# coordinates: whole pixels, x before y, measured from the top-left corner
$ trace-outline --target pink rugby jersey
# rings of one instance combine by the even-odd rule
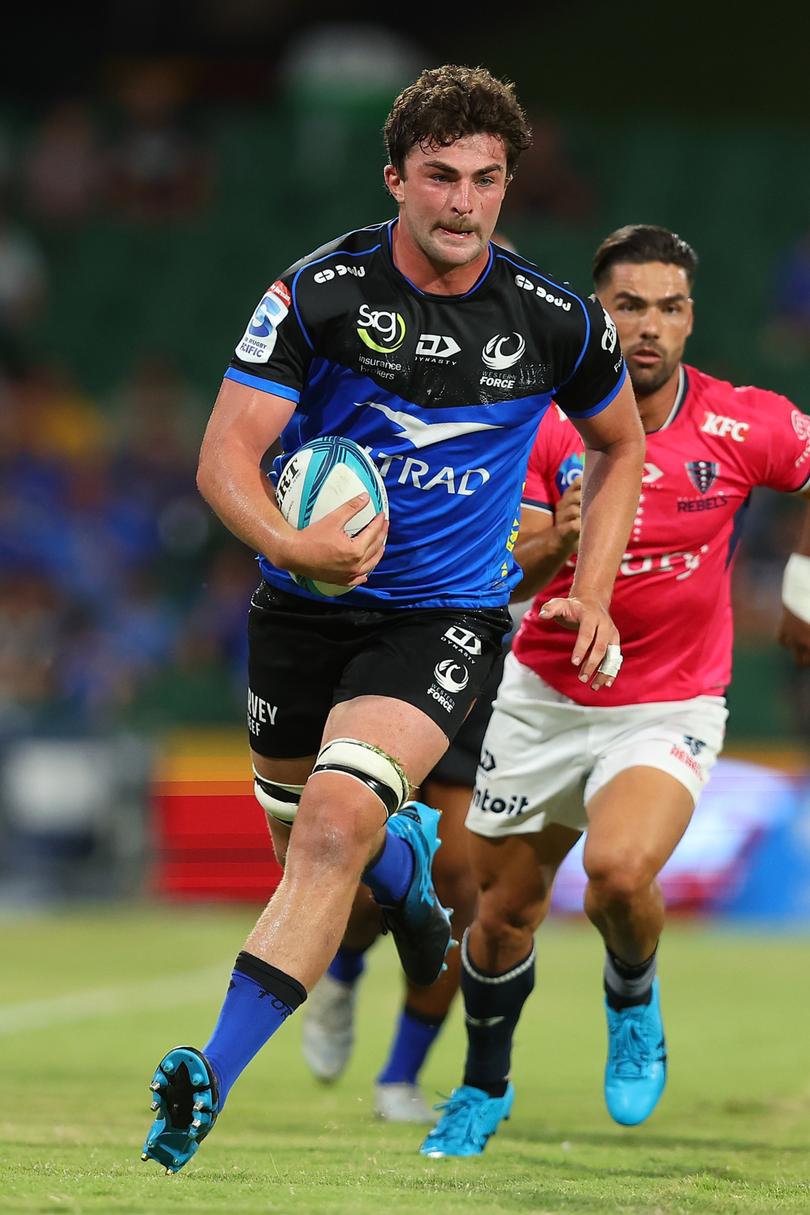
[[[810,485],[810,418],[778,394],[752,387],[737,387],[689,367],[683,367],[676,403],[668,420],[658,431],[648,434],[641,496],[628,547],[615,582],[610,612],[620,633],[624,665],[613,687],[596,692],[580,681],[570,659],[574,633],[538,617],[538,609],[548,598],[570,594],[575,556],[537,596],[524,617],[512,647],[515,655],[552,687],[581,704],[604,706],[655,701],[677,701],[700,695],[722,695],[730,680],[732,647],[731,570],[751,489],[758,486],[796,493]],[[552,512],[582,462],[582,440],[572,424],[555,408],[541,422],[530,459],[522,506]]]

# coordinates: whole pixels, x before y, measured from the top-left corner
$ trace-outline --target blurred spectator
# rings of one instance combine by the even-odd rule
[[[32,136],[23,171],[23,186],[25,201],[34,217],[48,223],[74,223],[88,219],[95,214],[101,201],[104,183],[103,153],[94,118],[88,106],[81,102],[65,100],[53,107],[44,117]]]
[[[810,356],[810,228],[779,258],[774,271],[771,316],[763,335],[763,341],[767,353],[782,361],[791,362],[800,361]]]
[[[30,337],[35,322],[42,317],[48,293],[48,275],[45,259],[36,240],[26,230],[11,219],[0,198],[0,369],[17,374],[25,364]]]
[[[592,218],[595,208],[594,185],[577,166],[567,145],[562,127],[555,119],[546,114],[533,114],[528,117],[534,134],[532,145],[523,153],[519,170],[507,193],[504,210],[504,220],[508,224],[510,217],[524,217],[535,221],[550,220],[571,224],[581,224]]]
[[[117,82],[116,94],[120,109],[120,122],[110,159],[110,201],[114,211],[130,221],[161,222],[196,215],[207,205],[211,189],[211,148],[194,129],[191,117],[192,67],[179,61],[162,60],[131,64],[124,68]]]

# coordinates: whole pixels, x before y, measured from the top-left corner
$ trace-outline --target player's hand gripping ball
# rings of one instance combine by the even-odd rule
[[[360,493],[368,492],[370,502],[345,525],[348,535],[356,535],[382,511],[388,519],[389,511],[386,489],[377,467],[364,450],[351,440],[338,436],[323,436],[304,444],[289,459],[280,473],[275,492],[278,505],[283,516],[294,528],[301,529],[316,522]],[[292,574],[293,579],[308,592],[327,597],[337,597],[353,588],[314,580],[300,575]]]

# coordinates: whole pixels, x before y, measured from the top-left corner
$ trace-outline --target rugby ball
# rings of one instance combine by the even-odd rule
[[[317,522],[326,515],[360,493],[367,492],[370,500],[364,508],[350,520],[345,529],[349,535],[356,535],[381,511],[388,517],[388,503],[385,485],[375,464],[362,448],[351,440],[340,436],[330,435],[311,440],[300,447],[283,466],[275,490],[277,502],[282,515],[293,527],[300,529]],[[314,580],[292,573],[293,581],[311,593],[326,597],[336,597],[344,594],[353,588]]]

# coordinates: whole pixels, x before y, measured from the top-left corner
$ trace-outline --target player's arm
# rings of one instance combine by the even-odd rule
[[[382,555],[388,525],[382,513],[356,537],[349,537],[344,530],[345,523],[364,506],[369,497],[364,493],[301,532],[291,527],[279,512],[271,484],[259,466],[265,451],[277,440],[295,410],[295,402],[226,378],[218,395],[203,438],[196,481],[201,494],[228,529],[248,546],[265,555],[276,568],[341,585],[360,586]]]
[[[788,560],[783,577],[782,596],[783,608],[777,636],[779,643],[787,649],[799,666],[810,666],[810,487],[803,495],[807,501],[804,520],[797,547]]]
[[[553,511],[523,506],[521,511],[519,536],[515,547],[515,558],[523,571],[523,577],[511,597],[513,602],[520,602],[533,597],[537,591],[549,583],[570,555],[576,551],[579,542],[582,488],[578,478],[563,494]]]
[[[586,455],[582,489],[582,523],[576,571],[569,599],[552,599],[539,610],[542,615],[579,630],[571,661],[581,667],[580,679],[588,683],[595,674],[609,644],[619,645],[618,633],[609,615],[609,606],[613,585],[627,542],[638,504],[645,449],[645,439],[629,377],[625,377],[621,387],[608,406],[590,418],[570,418],[585,441]],[[592,686],[597,688],[610,681],[597,674]]]

